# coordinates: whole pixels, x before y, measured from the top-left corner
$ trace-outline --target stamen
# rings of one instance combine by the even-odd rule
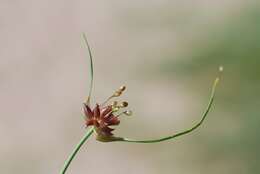
[[[126,89],[126,86],[122,86],[116,91],[115,92],[112,96],[115,97],[117,97],[121,95],[123,91],[127,90]]]
[[[124,108],[128,106],[128,102],[125,101],[123,102],[119,105],[120,108]]]
[[[126,87],[127,86],[122,86],[118,89],[123,92],[124,90],[125,92]]]
[[[119,97],[122,93],[122,91],[116,91],[111,97],[111,98],[114,97]]]
[[[119,111],[120,108],[117,106],[118,107],[113,107],[112,110],[112,112],[116,112]]]
[[[128,111],[125,111],[125,115],[130,116],[134,113],[130,110],[126,110]]]
[[[124,115],[129,116],[133,115],[132,114],[132,111],[131,110],[127,110],[127,111],[122,112],[115,117],[118,117],[124,114]]]
[[[122,92],[126,90],[126,86],[122,86],[116,91],[115,91],[113,95],[109,97],[106,101],[102,103],[102,105],[106,104],[109,100],[115,97],[117,97],[121,96]]]
[[[109,100],[113,98],[113,96],[110,96],[109,98],[104,101],[101,105],[102,106],[104,106]]]

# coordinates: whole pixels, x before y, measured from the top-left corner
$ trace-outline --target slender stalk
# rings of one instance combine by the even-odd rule
[[[65,162],[63,167],[60,172],[60,174],[65,174],[72,161],[82,146],[89,137],[93,134],[94,130],[94,129],[92,126],[91,128],[87,130],[87,131],[83,137],[73,150],[69,157],[68,158]],[[90,46],[87,39],[86,35],[83,32],[83,39],[86,46],[88,50],[90,63],[90,87],[88,96],[86,102],[86,104],[90,105],[90,100],[93,87],[93,65],[92,54]]]
[[[83,137],[73,150],[72,152],[68,158],[65,162],[63,167],[61,171],[60,170],[60,174],[65,174],[72,161],[82,146],[86,141],[92,134],[94,132],[94,128],[93,127],[89,129],[88,129],[84,136]]]
[[[87,98],[86,102],[89,106],[90,103],[90,100],[93,87],[93,58],[92,54],[91,49],[86,36],[84,32],[83,35],[83,39],[88,50],[90,63],[90,85],[89,94]]]
[[[156,139],[146,140],[137,140],[125,138],[119,139],[118,141],[128,142],[137,143],[155,143],[164,141],[172,139],[189,133],[193,131],[199,127],[203,122],[207,116],[213,103],[215,95],[215,90],[217,85],[219,81],[219,78],[216,78],[213,85],[209,102],[202,116],[201,120],[192,127],[188,129],[173,135],[168,136]]]

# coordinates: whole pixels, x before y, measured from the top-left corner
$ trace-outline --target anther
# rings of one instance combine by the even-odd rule
[[[125,91],[126,87],[127,86],[122,86],[118,89],[122,92]]]
[[[119,111],[119,107],[115,106],[117,107],[113,107],[112,110],[112,112],[116,112]]]
[[[116,116],[119,117],[122,115],[131,116],[132,115],[132,111],[128,110],[126,111],[122,112]]]
[[[123,108],[128,106],[128,102],[124,101],[125,102],[123,102],[119,105],[122,109]]]
[[[126,86],[122,86],[117,90],[115,91],[113,95],[109,97],[106,101],[102,103],[102,105],[106,104],[109,100],[115,97],[118,97],[122,95],[122,92],[126,90]]]
[[[113,95],[112,97],[118,97],[123,93],[120,91],[116,91]]]
[[[125,115],[130,116],[133,114],[131,110],[128,110],[124,112]]]

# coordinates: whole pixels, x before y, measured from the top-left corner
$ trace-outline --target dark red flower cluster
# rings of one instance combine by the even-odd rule
[[[95,130],[99,136],[110,137],[108,136],[113,136],[112,131],[115,130],[109,127],[110,126],[118,125],[120,122],[117,115],[116,117],[113,113],[113,108],[111,105],[102,107],[99,105],[97,103],[93,110],[85,103],[84,102],[84,107],[83,107],[86,120],[86,126],[94,126]]]

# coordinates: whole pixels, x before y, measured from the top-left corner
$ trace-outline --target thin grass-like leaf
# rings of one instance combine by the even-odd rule
[[[93,86],[93,61],[91,49],[86,36],[84,32],[82,35],[83,35],[83,39],[88,50],[90,61],[90,83],[89,94],[87,98],[86,103],[87,104],[88,104],[89,106],[91,97]]]
[[[65,174],[72,161],[75,157],[76,155],[79,151],[82,146],[93,133],[94,132],[94,128],[92,127],[89,129],[88,129],[83,137],[73,150],[71,154],[70,154],[68,158],[65,162],[63,167],[60,172],[60,174]],[[86,104],[90,105],[90,101],[93,85],[93,66],[92,55],[90,47],[88,42],[87,39],[86,35],[83,32],[83,38],[88,50],[89,55],[90,59],[90,85],[89,94],[86,101]]]

